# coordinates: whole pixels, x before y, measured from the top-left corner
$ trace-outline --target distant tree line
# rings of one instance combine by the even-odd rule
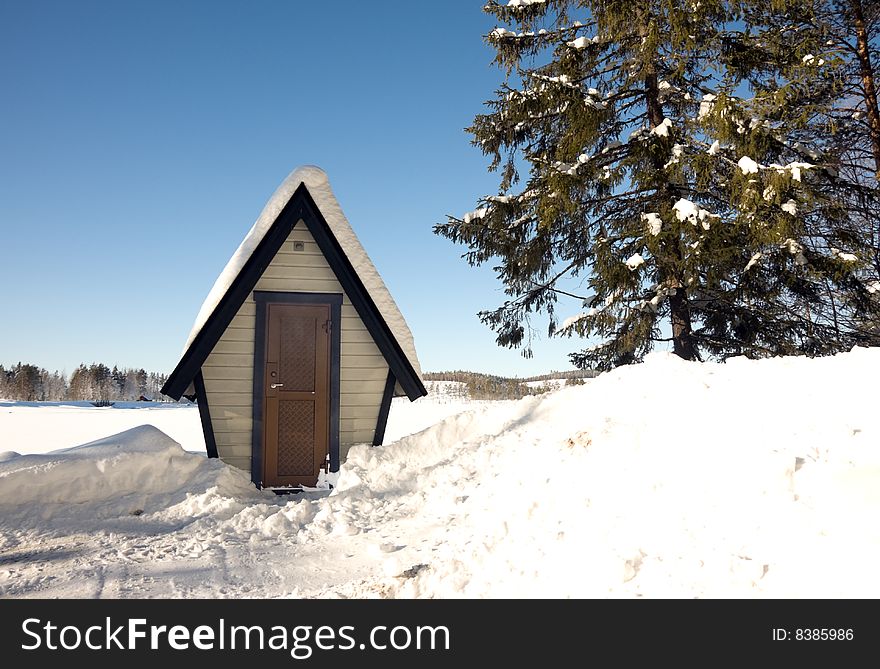
[[[160,391],[168,375],[134,368],[111,368],[101,363],[81,364],[67,377],[58,371],[50,372],[43,368],[20,362],[6,369],[0,364],[0,398],[17,401],[54,401],[75,400],[98,401],[135,401],[142,398],[149,400],[164,399]]]
[[[545,381],[557,378],[566,378],[569,384],[576,383],[582,378],[593,376],[592,372],[581,370],[575,370],[570,373],[555,373],[522,379],[505,377],[466,371],[457,370],[445,372],[431,372],[423,374],[423,378],[427,381],[451,381],[463,383],[467,393],[461,393],[471,399],[480,400],[503,400],[520,399],[526,396],[543,394],[553,389],[551,385],[544,385],[533,387],[526,384],[530,381]]]
[[[590,369],[575,369],[562,372],[552,372],[545,374],[528,377],[521,380],[528,382],[535,381],[545,381],[555,379],[567,379],[570,385],[572,381],[582,380],[588,378],[593,378],[599,374],[598,371]]]

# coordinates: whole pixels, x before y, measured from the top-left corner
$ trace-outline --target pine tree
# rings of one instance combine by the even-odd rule
[[[828,43],[841,58],[843,83],[838,98],[831,107],[830,115],[840,129],[836,135],[836,152],[839,158],[841,183],[845,184],[838,196],[845,203],[856,226],[869,251],[863,253],[864,267],[863,280],[870,288],[876,300],[880,302],[880,99],[880,3],[875,0],[822,0],[818,5],[815,22],[822,27],[829,37]],[[868,314],[866,318],[867,323],[880,330],[880,321]]]
[[[93,398],[92,393],[91,380],[88,368],[82,362],[71,374],[69,379],[67,391],[67,398],[71,400],[85,400]]]
[[[513,0],[505,6],[491,1],[484,9],[506,24],[487,35],[508,78],[490,105],[492,112],[478,116],[470,129],[476,145],[493,158],[490,169],[501,171],[500,195],[486,197],[477,211],[435,227],[436,232],[471,248],[465,257],[472,265],[498,258],[497,272],[512,300],[480,317],[496,330],[500,345],[523,346],[531,314],[545,310],[550,316],[549,331],[598,337],[600,344],[572,357],[574,364],[605,369],[639,359],[659,341],[671,340],[674,352],[685,359],[742,354],[823,353],[852,344],[833,328],[814,321],[813,313],[825,305],[827,291],[816,289],[846,272],[842,262],[829,262],[810,244],[808,218],[815,195],[806,185],[821,168],[802,159],[794,125],[774,122],[775,114],[800,110],[795,92],[803,90],[803,76],[784,81],[784,91],[768,104],[766,95],[744,99],[741,88],[748,77],[767,83],[777,72],[754,59],[761,42],[741,26],[751,12],[750,3],[711,1],[673,3],[667,1]],[[587,311],[555,327],[558,295],[574,295],[578,281],[586,284],[592,294],[584,297]],[[817,30],[799,38],[798,48],[816,50]],[[529,173],[525,189],[514,190],[526,165]]]
[[[807,303],[812,326],[825,332],[821,338],[826,348],[880,344],[880,201],[876,178],[880,162],[876,90],[874,86],[870,42],[877,38],[879,4],[856,0],[791,0],[779,6],[759,1],[750,3],[748,18],[756,27],[749,43],[742,39],[743,52],[752,51],[747,79],[756,92],[752,112],[763,117],[769,130],[766,134],[802,159],[816,164],[800,186],[806,262],[801,276],[805,286],[824,297]]]
[[[871,283],[863,270],[878,247],[872,235],[866,235],[863,219],[850,206],[871,190],[845,176],[842,147],[852,144],[850,113],[841,116],[840,103],[848,97],[847,60],[831,37],[821,4],[808,0],[747,0],[741,4],[747,30],[729,33],[724,58],[729,81],[724,99],[715,100],[703,126],[736,154],[753,156],[751,186],[732,181],[726,193],[752,226],[775,226],[781,243],[774,248],[772,236],[756,253],[754,267],[739,283],[751,287],[750,310],[764,322],[782,323],[789,334],[788,345],[774,352],[820,354],[850,349],[854,345],[877,345],[880,338],[870,323],[880,317],[880,302],[871,296]],[[779,249],[794,255],[795,263],[779,263]],[[749,96],[738,95],[747,83]],[[791,216],[780,216],[780,209]]]
[[[22,401],[39,401],[43,399],[43,391],[41,375],[41,370],[35,366],[30,364],[23,364],[19,362],[13,369],[14,373],[12,381],[12,388],[13,398]]]
[[[880,3],[875,0],[821,0],[818,4],[817,23],[823,27],[830,37],[829,45],[839,50],[844,60],[847,78],[843,97],[846,102],[856,100],[854,120],[858,130],[853,134],[859,139],[857,149],[863,154],[856,159],[863,170],[868,164],[872,167],[875,181],[880,179],[880,86],[878,74],[880,65]]]

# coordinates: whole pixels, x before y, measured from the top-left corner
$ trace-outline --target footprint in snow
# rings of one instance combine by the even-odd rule
[[[398,545],[391,543],[383,543],[381,544],[372,544],[368,550],[375,556],[396,552],[406,547],[405,545]]]

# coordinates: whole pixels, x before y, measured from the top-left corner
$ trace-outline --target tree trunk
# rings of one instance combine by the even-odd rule
[[[870,46],[862,8],[862,0],[849,0],[856,34],[858,60],[867,110],[869,125],[869,133],[875,165],[876,178],[880,181],[880,108],[878,108],[878,97],[870,55]]]
[[[657,259],[662,281],[675,286],[675,292],[669,299],[673,347],[674,353],[685,360],[698,360],[699,358],[693,335],[690,311],[685,289],[682,284],[677,272],[682,260],[680,248],[676,240],[668,240],[663,243],[664,259]],[[664,116],[660,100],[658,82],[656,73],[649,73],[645,80],[645,95],[648,119],[652,129],[663,123]],[[678,194],[674,186],[667,182],[662,186],[662,190],[670,201],[677,198]],[[658,175],[663,174],[663,160],[658,160],[655,165]]]

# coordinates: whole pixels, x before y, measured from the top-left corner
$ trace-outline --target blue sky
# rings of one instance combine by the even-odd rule
[[[424,370],[466,369],[518,376],[570,368],[566,354],[581,347],[579,340],[537,340],[532,360],[495,345],[493,334],[475,314],[505,300],[490,268],[472,269],[459,256],[466,250],[432,234],[432,225],[475,208],[478,196],[497,192],[497,179],[464,130],[502,79],[482,38],[494,25],[477,0],[352,2],[259,1],[245,2],[92,1],[62,2],[0,0],[0,247],[0,365],[23,361],[70,372],[80,361],[171,371],[206,293],[278,184],[299,164],[317,164],[327,171],[340,203],[411,326]],[[579,312],[579,303],[561,304],[561,318]]]

